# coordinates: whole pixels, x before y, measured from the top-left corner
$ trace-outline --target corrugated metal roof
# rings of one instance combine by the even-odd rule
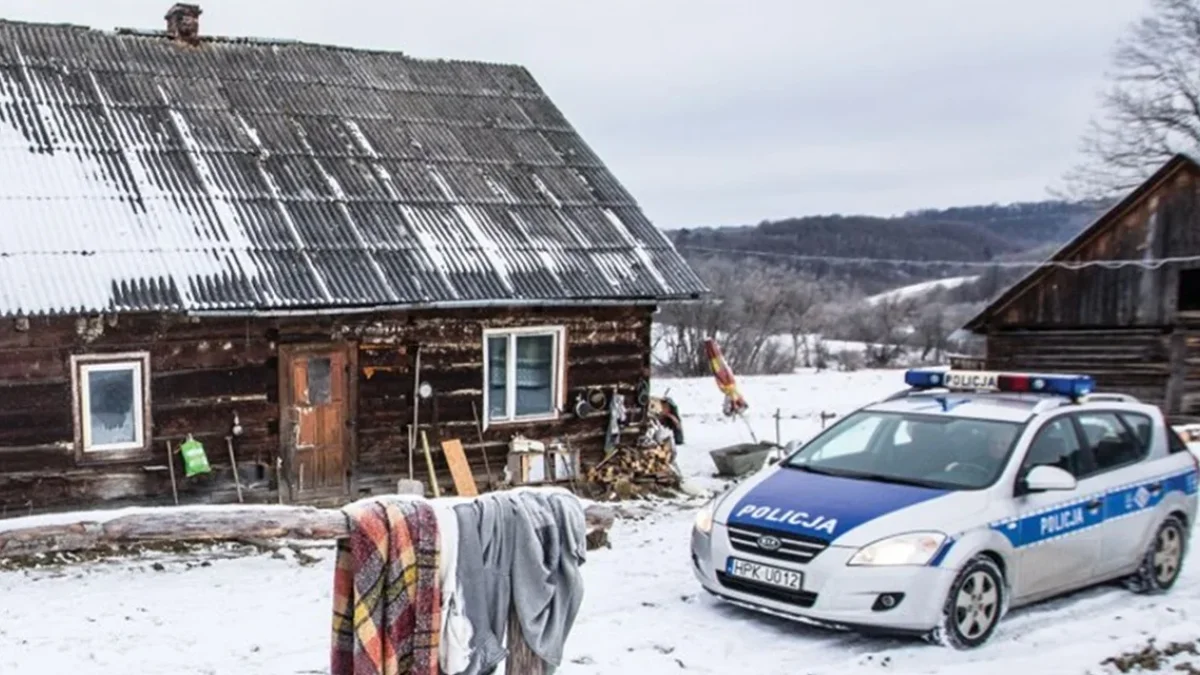
[[[687,298],[707,291],[700,280],[522,67],[415,59],[404,55],[306,44],[215,38],[187,47],[158,34],[0,21],[0,315],[113,311],[269,309],[546,301],[552,302]]]

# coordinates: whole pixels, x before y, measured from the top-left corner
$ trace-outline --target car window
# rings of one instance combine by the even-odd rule
[[[1028,470],[1036,466],[1054,466],[1067,471],[1078,477],[1084,473],[1083,450],[1071,419],[1065,416],[1050,421],[1039,431],[1030,445],[1022,464],[1020,474],[1024,475]]]
[[[810,459],[819,461],[864,452],[868,449],[870,440],[882,421],[879,416],[864,416],[864,417],[848,419],[844,425],[839,425],[840,429],[826,440],[816,451],[811,454]]]
[[[1102,472],[1137,462],[1145,456],[1148,448],[1141,443],[1121,422],[1116,413],[1106,412],[1077,413],[1076,419],[1084,433],[1096,472]]]
[[[1179,432],[1168,426],[1167,433],[1169,453],[1188,452],[1189,450],[1186,442]]]
[[[979,489],[993,484],[1007,464],[1015,440],[1024,425],[1020,423],[936,414],[860,411],[845,418],[818,436],[782,463],[782,467],[888,482],[908,483],[948,489]]]
[[[1151,445],[1153,424],[1151,418],[1143,414],[1126,412],[1119,413],[1120,419],[1132,430],[1135,436],[1143,448],[1148,451]]]

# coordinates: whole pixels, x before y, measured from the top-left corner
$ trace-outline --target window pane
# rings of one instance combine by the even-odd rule
[[[1023,469],[1030,469],[1036,466],[1055,466],[1080,477],[1083,465],[1080,457],[1082,449],[1070,419],[1064,417],[1053,421],[1041,429],[1032,443],[1022,465]]]
[[[308,401],[310,405],[328,404],[331,400],[331,360],[325,357],[308,358],[307,369]]]
[[[1138,439],[1142,446],[1148,449],[1151,443],[1152,428],[1152,423],[1150,418],[1144,415],[1133,413],[1122,413],[1121,417],[1134,431]]]
[[[109,370],[89,371],[87,375],[88,399],[89,403],[88,418],[91,446],[123,443],[135,443],[138,439],[135,409],[137,403],[134,399],[134,382],[135,372],[132,368],[120,370]]]
[[[516,393],[516,415],[546,414],[553,411],[554,346],[554,337],[549,335],[517,336]]]
[[[487,373],[489,404],[488,414],[490,418],[502,418],[506,416],[507,406],[507,337],[489,337],[487,345],[488,356]]]
[[[1083,428],[1095,461],[1096,469],[1102,471],[1134,462],[1140,460],[1145,453],[1143,448],[1136,438],[1127,432],[1115,415],[1108,413],[1079,414],[1078,420]]]

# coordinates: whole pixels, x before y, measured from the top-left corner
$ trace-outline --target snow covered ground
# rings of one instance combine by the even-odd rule
[[[951,289],[978,280],[978,275],[951,277],[922,282],[889,290],[867,298],[867,303],[876,304],[884,300],[896,300],[913,299],[931,292],[937,289]]]
[[[1190,560],[1174,592],[1160,599],[1135,596],[1120,588],[1102,588],[1011,614],[986,647],[966,653],[910,642],[874,639],[813,629],[747,612],[718,602],[699,589],[690,574],[687,547],[693,513],[701,499],[662,502],[639,520],[619,520],[612,533],[613,548],[592,553],[585,568],[586,599],[568,643],[561,675],[675,674],[936,673],[971,675],[1029,673],[1116,673],[1103,659],[1142,648],[1150,637],[1191,643],[1200,636],[1200,567]],[[136,559],[85,563],[69,567],[0,572],[0,675],[170,673],[181,675],[315,675],[326,671],[333,550],[319,547],[307,551],[312,557],[263,553],[234,555],[226,549],[206,556],[159,555]],[[821,428],[820,412],[843,413],[902,387],[899,370],[739,378],[751,408],[751,425],[760,439],[775,440],[775,408],[782,409],[782,438],[806,438]],[[669,389],[685,416],[686,443],[681,449],[681,464],[699,486],[715,487],[708,450],[750,439],[746,424],[726,422],[719,414],[721,396],[710,378],[655,381],[657,393]],[[1162,667],[1165,673],[1188,654],[1183,654]]]

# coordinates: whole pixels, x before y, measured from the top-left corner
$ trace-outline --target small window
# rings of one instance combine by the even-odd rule
[[[560,392],[564,361],[562,353],[563,328],[539,328],[510,331],[485,331],[484,349],[485,353],[485,395],[488,420],[493,422],[543,418],[557,416],[560,406]]]
[[[1101,472],[1113,469],[1140,461],[1146,454],[1148,449],[1128,430],[1115,413],[1097,413],[1081,413],[1076,417],[1082,429],[1093,458],[1096,471]]]
[[[1189,450],[1187,443],[1178,431],[1168,426],[1167,429],[1168,449],[1170,454],[1181,452],[1188,452]]]
[[[1022,465],[1020,474],[1023,476],[1029,469],[1038,466],[1054,466],[1067,471],[1079,478],[1086,472],[1080,442],[1070,418],[1064,416],[1053,420],[1044,426],[1037,434],[1030,446]]]
[[[1177,311],[1186,312],[1200,311],[1200,269],[1186,269],[1179,272],[1177,292]]]
[[[129,357],[75,357],[74,362],[74,384],[77,403],[77,442],[83,457],[95,459],[104,459],[111,455],[137,454],[148,448],[147,390],[148,356],[141,355]]]

